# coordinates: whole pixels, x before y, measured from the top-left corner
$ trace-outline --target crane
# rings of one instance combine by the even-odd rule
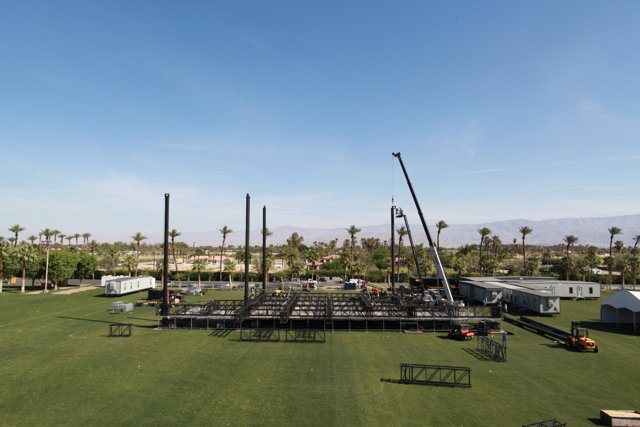
[[[431,250],[433,260],[436,267],[437,273],[443,284],[447,300],[449,303],[453,304],[454,302],[453,296],[437,251],[430,234],[420,206],[416,196],[411,182],[401,157],[401,152],[391,153],[394,157],[398,158],[410,191],[415,204]]]

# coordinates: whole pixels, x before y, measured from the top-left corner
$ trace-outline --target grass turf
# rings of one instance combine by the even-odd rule
[[[219,338],[203,330],[155,330],[157,319],[152,308],[136,308],[132,314],[109,314],[112,299],[102,297],[99,289],[67,295],[20,295],[13,287],[1,295],[0,330],[0,425],[263,425],[411,425],[512,426],[556,417],[570,425],[590,425],[589,418],[598,418],[600,408],[639,409],[635,363],[640,342],[638,335],[616,333],[598,326],[600,301],[562,301],[562,315],[541,320],[567,330],[572,319],[591,323],[591,334],[597,341],[601,352],[590,354],[567,351],[547,339],[503,322],[503,327],[515,334],[509,336],[508,363],[482,361],[470,354],[476,343],[452,341],[437,333],[405,334],[394,332],[327,332],[327,343],[266,343],[240,342],[237,331]],[[381,378],[399,378],[399,363],[421,363],[472,367],[472,386],[469,390],[380,382]],[[136,325],[131,338],[107,338],[109,322],[123,321]],[[207,298],[239,297],[242,292],[209,292]],[[130,303],[141,296],[133,295],[122,298]]]

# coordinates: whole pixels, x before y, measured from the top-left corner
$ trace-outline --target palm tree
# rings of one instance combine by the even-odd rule
[[[351,275],[353,272],[354,254],[356,238],[357,233],[358,233],[363,230],[358,228],[354,225],[349,226],[346,230],[350,236],[350,258],[351,260],[350,265]]]
[[[226,225],[224,225],[219,231],[222,235],[223,238],[222,243],[220,247],[220,255],[219,276],[220,280],[222,280],[223,262],[223,257],[224,247],[226,240],[227,236],[232,233],[233,233],[233,230]]]
[[[634,244],[633,248],[636,248],[640,242],[640,235],[636,235],[634,238]]]
[[[136,245],[136,260],[135,275],[137,276],[138,269],[138,265],[137,263],[139,259],[140,250],[140,246],[142,241],[147,239],[148,238],[138,231],[134,236],[130,236],[134,241]]]
[[[608,265],[608,281],[611,286],[612,282],[613,255],[612,253],[613,245],[613,240],[616,235],[622,234],[622,229],[615,226],[611,226],[608,230],[610,234],[609,257],[607,265]]]
[[[19,224],[16,224],[8,228],[8,230],[13,233],[14,233],[15,237],[14,244],[14,248],[15,248],[18,242],[18,239],[19,233],[25,230],[25,228],[20,226]]]
[[[522,237],[522,241],[523,261],[523,265],[526,269],[526,252],[525,239],[527,235],[531,234],[533,230],[527,226],[523,226],[519,228],[519,232],[521,233]]]
[[[449,225],[443,220],[441,220],[436,223],[437,231],[437,240],[436,249],[439,250],[439,239],[441,231],[442,230],[449,227]]]
[[[198,279],[198,288],[202,287],[201,286],[201,272],[206,271],[207,265],[207,261],[202,259],[198,259],[193,261],[192,268],[195,272],[196,271]]]
[[[85,245],[89,243],[89,240],[92,235],[91,234],[91,233],[86,232],[82,234],[83,240],[83,244]]]
[[[34,235],[32,235],[28,237],[27,240],[29,240],[32,245],[34,244],[37,239],[38,241],[38,237]]]
[[[176,275],[176,279],[179,279],[179,274],[178,270],[176,254],[175,249],[175,239],[181,235],[182,234],[175,229],[173,229],[169,232],[169,236],[171,239],[171,243],[172,253]]]
[[[69,235],[64,238],[67,240],[68,244],[69,247],[71,244],[72,239],[73,241],[74,236],[70,235]]]
[[[609,256],[612,256],[613,240],[616,235],[622,234],[622,229],[621,229],[617,227],[613,226],[608,229],[610,236]]]
[[[58,231],[57,236],[60,238],[61,246],[64,246],[64,239],[66,236],[66,234],[59,232]],[[55,241],[54,239],[54,243],[55,245]]]
[[[481,237],[479,247],[479,269],[482,274],[483,269],[482,266],[482,259],[483,245],[485,244],[485,240],[487,236],[489,236],[492,232],[489,228],[485,227],[480,228],[476,231],[480,234]]]
[[[500,237],[494,234],[491,238],[491,246],[492,244],[494,258],[498,259],[498,251],[500,247],[502,244]]]
[[[76,244],[77,247],[78,245],[78,240],[81,235],[80,233],[74,233],[73,237],[74,237]]]
[[[124,257],[122,264],[123,267],[128,270],[129,277],[130,276],[131,276],[133,270],[137,270],[137,259],[134,255],[129,254]]]
[[[27,263],[31,262],[37,259],[37,253],[34,246],[27,244],[23,242],[15,251],[16,256],[21,265],[22,274],[21,281],[21,293],[25,293],[25,289],[26,273]]]
[[[563,240],[566,244],[566,256],[568,257],[569,255],[570,247],[575,244],[578,240],[578,238],[572,235],[566,235],[563,239]]]
[[[52,233],[48,236],[50,237],[48,238],[53,237],[53,244],[55,245],[57,240],[57,236],[62,232],[58,231],[60,230],[54,229],[49,231]],[[64,235],[62,235],[61,238],[64,237]]]

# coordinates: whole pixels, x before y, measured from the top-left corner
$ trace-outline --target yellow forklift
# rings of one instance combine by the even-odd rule
[[[583,352],[598,352],[598,348],[596,343],[593,339],[589,338],[589,334],[588,329],[581,326],[579,321],[571,321],[571,332],[569,336],[565,339],[565,346],[569,349],[577,350]]]

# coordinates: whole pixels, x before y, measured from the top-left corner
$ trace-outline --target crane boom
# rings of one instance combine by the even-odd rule
[[[436,248],[430,234],[420,206],[416,196],[411,182],[399,152],[391,154],[398,158],[410,191],[415,204],[431,250],[433,259],[439,278],[442,280],[448,302],[453,304],[454,301],[446,275],[442,265]]]

